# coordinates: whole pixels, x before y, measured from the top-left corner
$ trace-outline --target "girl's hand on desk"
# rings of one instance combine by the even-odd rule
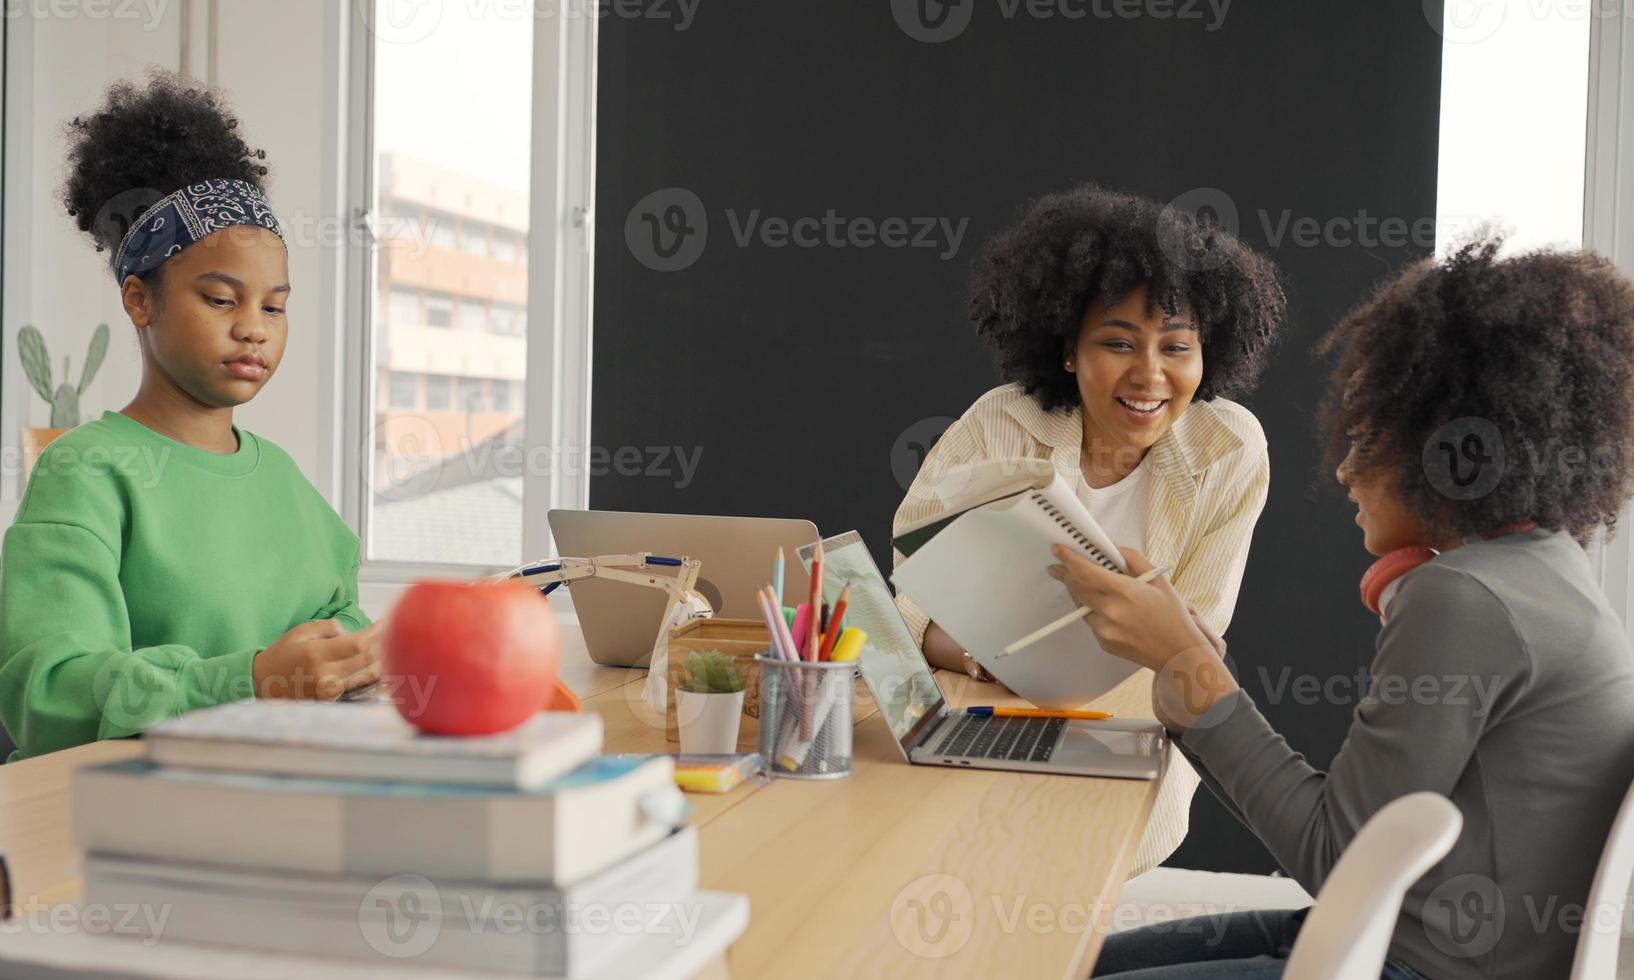
[[[251,668],[257,697],[333,700],[348,690],[378,679],[381,665],[380,649],[381,623],[377,622],[354,633],[349,633],[333,619],[299,624],[254,657]]]

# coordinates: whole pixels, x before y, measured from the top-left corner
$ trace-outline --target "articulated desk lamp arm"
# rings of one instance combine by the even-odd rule
[[[712,616],[713,612],[708,600],[695,589],[702,562],[684,556],[677,558],[639,553],[588,558],[556,558],[527,564],[495,578],[523,578],[547,596],[558,587],[588,578],[596,578],[655,588],[665,592],[667,600],[655,642],[653,665],[659,664],[658,653],[663,648],[672,629],[695,620]],[[680,568],[675,575],[660,574],[650,570],[656,568]]]

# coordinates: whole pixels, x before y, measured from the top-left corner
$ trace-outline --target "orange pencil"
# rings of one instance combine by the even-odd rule
[[[821,642],[819,619],[819,613],[822,601],[823,565],[823,550],[821,538],[816,543],[811,569],[810,588],[810,608],[812,612],[805,649],[807,660],[816,660]]]
[[[970,706],[965,709],[967,714],[1001,717],[1060,719],[1101,720],[1113,718],[1112,713],[1095,710],[1058,710],[1034,708],[1014,707]]]
[[[829,660],[841,631],[842,619],[847,606],[850,586],[848,582],[840,594],[830,614],[828,628],[819,651],[819,659],[825,661]]]

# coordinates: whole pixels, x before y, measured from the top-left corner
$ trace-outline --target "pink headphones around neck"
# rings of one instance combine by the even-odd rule
[[[1402,578],[1409,572],[1434,559],[1439,553],[1421,544],[1397,549],[1381,557],[1371,565],[1360,581],[1360,595],[1363,606],[1380,618],[1381,624],[1387,621],[1387,609],[1395,594]],[[1478,536],[1487,540],[1509,534],[1534,530],[1538,525],[1533,521],[1522,521],[1483,532]]]

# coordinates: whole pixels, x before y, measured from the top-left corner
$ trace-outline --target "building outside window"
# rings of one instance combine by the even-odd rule
[[[434,374],[425,376],[426,392],[426,408],[431,411],[447,411],[451,405],[451,378],[446,375],[438,375]]]

